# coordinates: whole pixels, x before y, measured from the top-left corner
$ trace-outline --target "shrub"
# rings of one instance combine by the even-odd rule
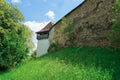
[[[27,27],[25,25],[21,24],[21,21],[25,20],[24,19],[24,17],[17,7],[12,5],[8,3],[4,0],[1,0],[0,3],[0,71],[1,71],[11,68],[15,66],[23,60],[26,56],[26,55],[32,47],[32,34],[31,30]]]
[[[116,0],[115,4],[113,5],[112,16],[113,14],[112,19],[112,24],[113,22],[112,26],[112,30],[110,36],[110,41],[113,43],[118,43],[114,46],[120,46],[119,43],[120,45],[120,0]]]

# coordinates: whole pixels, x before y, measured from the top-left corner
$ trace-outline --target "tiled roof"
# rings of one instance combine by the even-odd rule
[[[52,28],[53,24],[51,21],[50,23],[49,23],[41,30],[35,33],[41,33],[46,32],[50,30]]]

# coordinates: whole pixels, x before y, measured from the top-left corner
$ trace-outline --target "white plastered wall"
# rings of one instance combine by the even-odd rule
[[[47,53],[47,51],[50,45],[49,44],[49,39],[41,39],[43,40],[38,40],[37,53],[36,57],[39,57]]]
[[[39,57],[47,53],[48,53],[48,49],[50,45],[50,43],[53,38],[54,32],[54,28],[52,28],[49,32],[49,38],[48,39],[44,39],[38,40],[37,47],[37,53],[36,57]]]

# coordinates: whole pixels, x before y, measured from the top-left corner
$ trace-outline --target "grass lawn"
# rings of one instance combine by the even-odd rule
[[[1,72],[0,75],[0,80],[120,80],[120,50],[116,50],[111,48],[90,47],[76,47],[74,48],[68,48],[64,49],[54,52],[52,52],[48,54],[37,59],[34,59],[21,64],[20,66],[16,67],[16,68],[6,72]]]

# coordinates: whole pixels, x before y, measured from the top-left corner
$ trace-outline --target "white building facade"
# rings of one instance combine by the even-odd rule
[[[37,44],[37,52],[36,57],[39,57],[47,53],[48,53],[48,51],[50,44],[51,39],[52,40],[54,33],[54,28],[52,27],[53,25],[53,23],[51,22],[49,23],[41,30],[37,32],[36,31],[38,43]]]

